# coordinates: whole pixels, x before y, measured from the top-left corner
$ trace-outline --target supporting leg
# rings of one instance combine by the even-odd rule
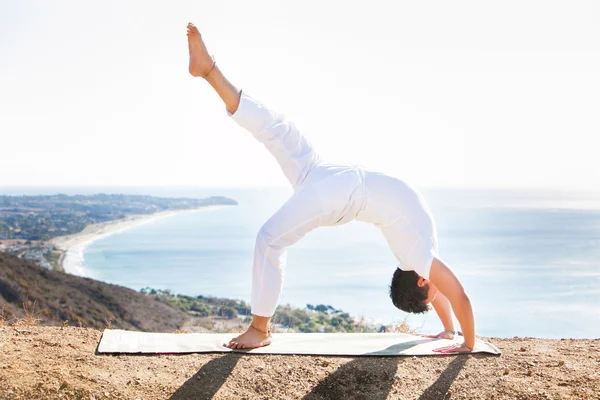
[[[323,210],[320,202],[316,196],[315,189],[311,187],[306,187],[295,193],[263,226],[257,235],[252,280],[251,311],[253,315],[252,327],[243,334],[235,338],[224,346],[232,348],[249,348],[260,347],[270,343],[270,335],[268,329],[269,321],[275,310],[282,290],[286,263],[287,248],[294,244],[309,232],[321,225],[321,221]]]

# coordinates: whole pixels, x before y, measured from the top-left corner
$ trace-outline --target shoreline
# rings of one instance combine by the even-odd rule
[[[178,214],[202,211],[210,211],[230,206],[228,205],[209,205],[193,209],[171,210],[163,211],[150,214],[139,214],[131,215],[125,218],[87,225],[81,232],[57,237],[51,239],[46,242],[55,246],[60,253],[58,264],[60,268],[63,272],[80,276],[89,276],[83,273],[84,271],[80,264],[83,260],[83,251],[87,246],[96,241],[109,236],[146,223]],[[74,262],[65,262],[74,259]]]

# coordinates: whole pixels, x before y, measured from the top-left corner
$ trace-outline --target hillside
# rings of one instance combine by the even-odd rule
[[[181,329],[191,332],[243,332],[251,308],[244,301],[212,297],[175,295],[168,290],[142,289],[140,293],[130,289],[39,267],[32,261],[20,259],[9,253],[0,253],[0,319],[10,323],[30,315],[35,316],[37,325],[56,326],[68,325],[101,329],[108,326],[115,328],[159,332],[174,332]],[[308,305],[306,309],[281,304],[272,319],[272,331],[319,332],[374,332],[377,328],[369,326],[346,313],[330,306],[321,304],[316,306]]]
[[[13,255],[0,252],[0,315],[6,320],[25,317],[26,310],[40,320],[40,324],[60,326],[65,324],[102,329],[109,324],[116,328],[146,331],[173,332],[182,327],[189,318],[186,314],[150,297],[126,288],[42,268],[30,261],[20,259]]]
[[[147,400],[170,399],[303,399],[314,400],[337,399],[417,399],[421,400],[468,399],[574,399],[600,399],[600,340],[488,339],[502,350],[502,356],[475,355],[427,357],[338,357],[218,354],[103,356],[94,353],[102,332],[97,330],[72,327],[0,327],[0,399],[20,400],[55,399],[142,399]]]
[[[55,237],[79,232],[84,229],[87,225],[121,219],[131,215],[149,215],[160,211],[196,209],[200,207],[215,205],[236,205],[237,201],[221,196],[214,196],[202,199],[188,198],[165,198],[142,195],[104,194],[67,196],[62,194],[55,195],[21,196],[10,196],[0,195],[0,240],[6,239],[31,241],[48,240]]]

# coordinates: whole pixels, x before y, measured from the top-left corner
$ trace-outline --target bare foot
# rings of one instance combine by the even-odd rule
[[[189,52],[190,57],[189,66],[189,71],[192,76],[199,77],[203,77],[213,68],[213,59],[209,54],[203,41],[200,33],[196,27],[190,22],[187,26],[187,32]]]
[[[227,344],[224,343],[223,346],[233,349],[249,349],[262,347],[270,345],[272,341],[272,337],[270,332],[265,333],[254,328],[250,326],[245,333],[233,339]]]

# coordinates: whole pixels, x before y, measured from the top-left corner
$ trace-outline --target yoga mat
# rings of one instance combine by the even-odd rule
[[[237,335],[232,333],[220,334],[192,333],[179,334],[171,333],[152,333],[105,329],[97,349],[98,353],[146,354],[203,353],[226,352],[240,352],[256,354],[277,354],[351,356],[423,356],[440,355],[432,349],[463,342],[463,338],[459,336],[453,340],[425,338],[408,334],[384,333],[274,333],[272,345],[255,349],[245,350],[233,350],[221,346]],[[473,353],[500,354],[500,350],[492,344],[477,339]]]

